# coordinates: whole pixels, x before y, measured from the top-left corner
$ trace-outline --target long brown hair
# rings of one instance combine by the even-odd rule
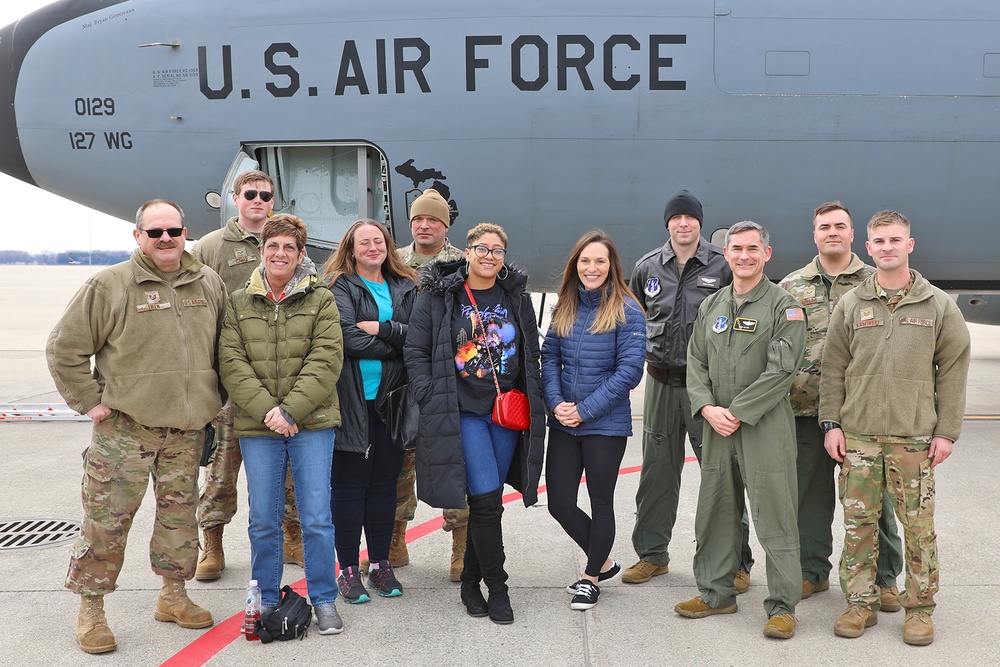
[[[607,247],[609,259],[609,270],[607,280],[601,288],[601,298],[596,317],[589,330],[590,333],[601,333],[613,330],[626,321],[625,307],[633,307],[625,302],[627,298],[631,298],[642,312],[641,306],[625,282],[619,256],[611,238],[601,230],[594,230],[583,235],[574,246],[565,268],[561,285],[558,292],[558,300],[551,314],[551,327],[558,336],[567,336],[572,330],[579,308],[579,290],[581,286],[577,266],[580,257],[584,249],[592,243],[599,243]]]
[[[357,275],[356,261],[354,257],[354,239],[356,231],[363,226],[370,225],[379,229],[384,237],[387,250],[387,256],[382,267],[382,271],[399,278],[408,278],[415,283],[419,281],[418,273],[401,260],[391,236],[386,228],[380,223],[372,219],[360,219],[353,223],[345,233],[336,252],[329,258],[322,268],[322,276],[326,281],[328,285],[332,285],[341,274]]]

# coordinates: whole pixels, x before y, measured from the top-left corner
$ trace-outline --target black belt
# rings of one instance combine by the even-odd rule
[[[672,386],[681,387],[686,386],[686,370],[673,370],[657,367],[647,362],[646,370],[649,375],[661,383]]]

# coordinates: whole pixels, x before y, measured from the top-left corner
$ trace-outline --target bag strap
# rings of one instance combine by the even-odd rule
[[[474,296],[467,281],[464,281],[463,285],[475,312],[477,318],[470,317],[473,327],[473,335],[475,335],[476,319],[478,319],[483,333],[483,340],[491,365],[493,372],[493,377],[498,397],[502,393],[498,383],[496,367],[492,357],[482,316]]]

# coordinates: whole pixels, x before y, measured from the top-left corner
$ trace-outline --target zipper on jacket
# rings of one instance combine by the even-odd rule
[[[174,284],[168,284],[172,294],[172,301],[174,305],[174,309],[177,314],[177,319],[180,336],[185,355],[187,383],[189,387],[192,383],[191,372],[191,364],[190,351],[184,330],[183,321],[178,294]],[[191,401],[187,401],[187,423],[190,424],[192,415],[191,413],[192,409]]]

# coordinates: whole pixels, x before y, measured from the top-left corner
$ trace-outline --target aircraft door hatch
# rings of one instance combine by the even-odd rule
[[[275,183],[274,213],[288,213],[300,217],[307,225],[310,246],[328,251],[335,250],[347,228],[360,218],[371,218],[391,227],[387,159],[381,151],[371,144],[356,142],[298,142],[283,144],[245,144],[227,178],[224,201],[231,208],[232,183],[241,171],[258,168],[270,174]],[[317,253],[316,260],[327,253]],[[224,224],[227,213],[224,208]]]

